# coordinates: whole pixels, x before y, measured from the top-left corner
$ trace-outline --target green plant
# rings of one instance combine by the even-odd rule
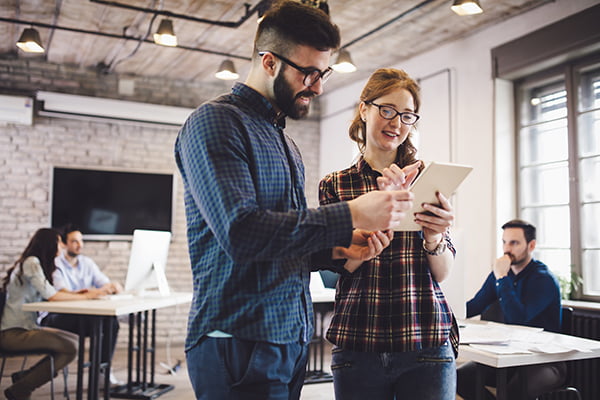
[[[571,294],[577,291],[582,286],[583,282],[583,278],[575,271],[571,270],[570,274],[566,275],[560,274],[557,276],[561,292],[561,296],[563,300],[567,300],[571,298]]]

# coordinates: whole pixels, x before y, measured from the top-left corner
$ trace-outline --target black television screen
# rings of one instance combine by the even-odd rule
[[[109,235],[131,237],[135,229],[171,231],[173,191],[173,174],[165,174],[65,168],[53,167],[51,210],[51,225],[57,229],[68,223],[75,224],[88,239],[105,238]]]

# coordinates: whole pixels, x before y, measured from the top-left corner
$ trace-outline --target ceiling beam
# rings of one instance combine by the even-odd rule
[[[272,0],[260,0],[252,9],[248,3],[244,3],[245,9],[245,14],[237,21],[227,21],[211,20],[173,12],[164,10],[158,10],[150,8],[140,7],[128,4],[120,3],[115,1],[99,0],[88,0],[91,2],[104,5],[123,8],[135,11],[170,17],[172,18],[183,19],[195,22],[204,23],[230,28],[237,28],[255,13],[263,12],[270,7]]]
[[[157,45],[153,40],[136,37],[123,34],[115,34],[99,31],[94,31],[76,28],[65,27],[63,26],[32,21],[27,21],[9,18],[0,17],[0,22],[5,22],[46,28],[62,30],[79,33],[106,37],[116,39],[128,40],[147,43]],[[248,61],[252,60],[250,57],[201,48],[178,45],[172,48],[176,48],[185,50],[201,52],[209,54],[218,55]]]

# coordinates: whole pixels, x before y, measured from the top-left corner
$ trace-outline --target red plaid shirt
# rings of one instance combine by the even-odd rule
[[[334,313],[326,338],[336,345],[349,350],[375,352],[404,352],[440,346],[449,339],[456,353],[458,349],[458,328],[452,312],[437,282],[432,279],[426,255],[422,247],[422,232],[395,232],[393,241],[380,255],[365,263],[353,274],[342,274],[337,284]],[[381,174],[370,167],[361,156],[358,163],[347,169],[329,174],[320,181],[320,205],[350,200],[377,188],[376,178]],[[449,235],[445,233],[445,239],[449,249],[455,254]]]

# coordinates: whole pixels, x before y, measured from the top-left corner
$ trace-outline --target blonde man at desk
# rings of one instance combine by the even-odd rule
[[[122,286],[118,283],[111,282],[109,278],[103,273],[92,259],[82,254],[84,243],[81,231],[72,225],[66,225],[61,232],[61,237],[65,250],[55,259],[56,269],[53,274],[53,285],[57,290],[83,293],[91,289],[97,289],[107,294],[114,294],[122,291]],[[80,318],[92,318],[71,314],[50,313],[40,322],[44,326],[57,328],[80,334]],[[112,359],[119,329],[119,324],[115,316],[112,323],[104,325],[101,362],[106,362]],[[90,336],[89,328],[92,324],[84,321],[84,335]],[[119,384],[118,380],[111,373],[110,378],[111,384]],[[109,333],[113,334],[109,341]],[[112,327],[111,333],[108,331]]]
[[[560,333],[561,319],[560,291],[557,280],[545,264],[531,257],[536,245],[536,227],[525,221],[516,219],[508,222],[502,226],[503,255],[495,261],[492,271],[474,298],[467,302],[467,318],[482,314],[482,318],[500,322],[544,328],[546,330]],[[509,371],[508,398],[513,399],[521,398],[521,389],[525,390],[526,399],[534,399],[541,394],[552,390],[564,383],[566,376],[566,364],[557,363],[534,365],[514,368]],[[495,386],[495,368],[469,362],[457,368],[457,392],[465,400],[474,399],[476,392],[476,376],[478,367],[484,370],[484,381],[486,386]],[[493,399],[492,394],[485,390],[486,399]]]

